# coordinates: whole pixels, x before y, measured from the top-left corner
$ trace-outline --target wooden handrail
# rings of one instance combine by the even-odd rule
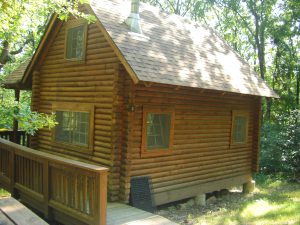
[[[38,210],[42,211],[47,218],[57,220],[63,223],[69,223],[70,220],[79,221],[83,223],[89,224],[106,225],[107,183],[107,175],[108,169],[104,167],[86,163],[31,149],[0,138],[0,184],[14,196],[20,197],[25,202]]]

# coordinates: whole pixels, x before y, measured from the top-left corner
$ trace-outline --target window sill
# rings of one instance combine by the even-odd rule
[[[162,150],[145,150],[141,152],[141,158],[154,157],[164,156],[171,155],[173,152],[173,150],[169,149],[166,149]]]
[[[58,141],[54,140],[53,142],[52,140],[52,147],[55,148],[64,148],[71,151],[74,151],[82,153],[92,153],[93,151],[93,146],[82,146],[73,144],[60,141]]]
[[[230,148],[239,147],[244,147],[248,145],[248,143],[246,142],[240,143],[242,142],[237,142],[233,143],[230,143]]]

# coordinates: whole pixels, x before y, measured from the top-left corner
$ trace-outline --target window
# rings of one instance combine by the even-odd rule
[[[83,60],[85,56],[86,35],[87,31],[87,26],[88,25],[80,23],[82,24],[77,24],[77,26],[70,26],[66,28],[66,44],[65,55],[66,59],[71,60]]]
[[[174,121],[174,111],[169,109],[162,109],[144,108],[143,115],[143,124],[142,147],[142,154],[155,155],[170,153],[173,143]]]
[[[66,145],[70,145],[80,150],[85,149],[92,149],[93,133],[93,121],[94,113],[92,105],[83,104],[57,103],[53,105],[53,110],[56,114],[56,119],[58,123],[55,128],[53,137],[55,142],[59,142],[61,144]]]
[[[232,114],[232,126],[231,139],[231,143],[232,145],[237,144],[245,144],[247,143],[248,129],[248,115],[246,112],[240,111],[233,111]]]
[[[60,141],[77,145],[88,146],[89,128],[89,113],[87,112],[80,112],[60,111],[56,111],[56,117],[58,124],[55,129],[55,139],[59,141]]]

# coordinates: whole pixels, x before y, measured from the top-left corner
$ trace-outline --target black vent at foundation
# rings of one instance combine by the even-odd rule
[[[155,210],[155,205],[152,196],[152,189],[150,179],[149,177],[132,177],[131,179],[130,198],[130,204],[134,207],[150,212],[154,212]]]

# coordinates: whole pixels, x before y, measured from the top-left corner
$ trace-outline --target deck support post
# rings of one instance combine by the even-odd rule
[[[255,187],[255,181],[253,180],[249,181],[248,182],[243,184],[243,193],[246,194],[253,192]]]
[[[14,143],[21,144],[19,143],[20,141],[18,137],[18,120],[15,118],[14,117],[13,124],[13,140],[12,140]],[[15,102],[16,100],[19,104],[20,95],[20,91],[19,89],[15,89]]]
[[[206,195],[205,193],[203,194],[198,194],[195,198],[194,200],[196,205],[199,206],[205,206],[206,204]]]

